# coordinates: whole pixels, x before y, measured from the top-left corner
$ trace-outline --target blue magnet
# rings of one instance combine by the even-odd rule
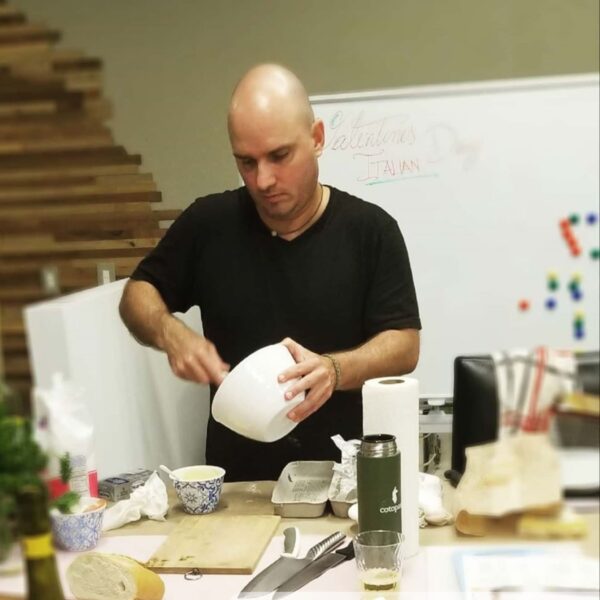
[[[578,288],[571,290],[571,296],[574,301],[579,301],[582,299],[583,295],[582,291]]]

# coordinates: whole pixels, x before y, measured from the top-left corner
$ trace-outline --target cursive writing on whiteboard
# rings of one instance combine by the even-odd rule
[[[369,149],[375,149],[393,145],[413,145],[416,138],[415,129],[409,121],[409,116],[401,114],[378,118],[371,120],[366,119],[363,111],[350,118],[340,109],[330,118],[327,133],[329,141],[325,144],[325,148],[334,151]]]
[[[353,163],[356,181],[364,185],[371,185],[417,178],[438,177],[452,169],[470,170],[479,159],[480,143],[475,140],[465,140],[453,124],[441,121],[430,121],[405,113],[371,115],[365,110],[339,110],[328,118],[327,141],[324,147],[326,153],[345,162],[350,157]]]

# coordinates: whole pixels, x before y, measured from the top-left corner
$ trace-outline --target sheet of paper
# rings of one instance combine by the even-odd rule
[[[589,592],[590,596],[597,597],[600,587],[598,563],[597,559],[584,556],[580,553],[548,552],[523,549],[514,551],[503,551],[480,553],[462,553],[457,564],[457,574],[466,598],[471,600],[498,599],[504,594],[514,599],[518,595],[529,598],[533,596],[555,598],[559,595],[571,597]]]

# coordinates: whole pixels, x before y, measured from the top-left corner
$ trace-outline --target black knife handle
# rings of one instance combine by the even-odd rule
[[[355,553],[353,541],[350,541],[346,546],[335,551],[336,554],[339,554],[345,556],[344,560],[349,560],[355,557]]]
[[[305,557],[313,560],[325,553],[339,546],[345,540],[345,534],[342,532],[336,532],[310,548]]]

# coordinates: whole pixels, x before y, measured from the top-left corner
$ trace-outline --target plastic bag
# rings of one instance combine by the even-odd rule
[[[61,373],[55,373],[52,378],[52,387],[48,390],[35,387],[33,392],[34,404],[34,414],[36,427],[35,436],[37,442],[48,455],[48,466],[45,474],[50,498],[54,499],[69,491],[77,492],[82,496],[98,497],[98,480],[95,462],[92,421],[82,400],[83,390],[66,381]],[[61,477],[61,461],[70,463],[70,476],[68,481],[64,482]]]

